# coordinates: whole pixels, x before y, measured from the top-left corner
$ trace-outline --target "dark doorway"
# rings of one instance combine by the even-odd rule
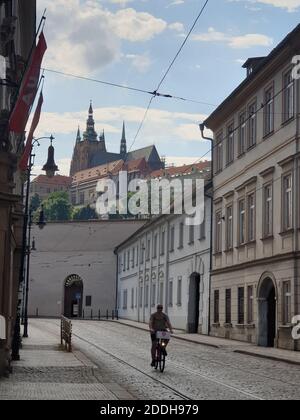
[[[190,276],[189,298],[188,309],[188,319],[187,332],[193,334],[197,334],[199,326],[199,314],[200,292],[200,274],[195,273]]]
[[[276,296],[276,292],[275,287],[273,282],[269,277],[262,282],[259,292],[259,330],[258,345],[264,347],[275,347],[276,329],[276,315],[277,311]]]
[[[67,278],[65,282],[64,295],[64,316],[68,318],[82,318],[82,312],[83,290],[83,281],[78,275],[72,275]]]

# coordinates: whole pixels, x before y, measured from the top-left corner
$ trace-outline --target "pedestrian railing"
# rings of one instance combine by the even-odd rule
[[[68,352],[72,352],[72,322],[68,319],[63,316],[61,318],[61,345],[65,347],[65,348]]]

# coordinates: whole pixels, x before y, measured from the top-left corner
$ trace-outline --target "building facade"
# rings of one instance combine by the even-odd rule
[[[64,176],[56,175],[51,178],[45,175],[40,175],[30,182],[30,200],[33,196],[38,195],[41,201],[45,200],[49,195],[55,192],[65,192],[70,193],[72,182],[72,178]]]
[[[214,132],[214,154],[213,259],[211,305],[211,332],[214,336],[251,342],[260,345],[295,350],[300,350],[300,344],[292,339],[292,317],[300,313],[300,252],[299,247],[300,223],[300,171],[299,116],[300,96],[299,81],[293,77],[293,57],[300,54],[300,25],[266,57],[250,59],[245,63],[247,78],[217,109],[204,124]]]
[[[36,22],[36,0],[29,0],[25,2],[14,0],[0,0],[0,53],[2,64],[0,87],[0,331],[0,376],[8,371],[10,362],[12,344],[14,332],[18,302],[19,280],[22,244],[23,211],[22,198],[22,182],[20,174],[17,169],[17,162],[22,150],[23,138],[14,135],[8,131],[8,122],[10,113],[16,97],[16,88],[20,82],[35,38]]]
[[[48,223],[43,232],[37,227],[33,227],[33,234],[35,238],[35,251],[32,251],[29,284],[29,307],[28,312],[29,316],[50,317],[60,317],[62,314],[70,318],[77,317],[98,317],[99,310],[102,315],[115,309],[116,283],[116,274],[117,270],[114,249],[118,242],[131,235],[145,223],[144,221],[90,221],[88,222],[76,222]]]
[[[117,296],[119,313],[122,318],[147,323],[155,310],[158,303],[164,304],[164,310],[169,316],[174,328],[182,329],[192,333],[208,334],[209,328],[210,263],[210,221],[211,199],[207,196],[205,200],[205,221],[199,226],[186,226],[186,215],[175,215],[161,216],[150,221],[116,249],[118,264],[118,291]]]

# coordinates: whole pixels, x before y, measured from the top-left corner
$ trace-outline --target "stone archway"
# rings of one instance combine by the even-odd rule
[[[189,293],[188,312],[187,332],[191,334],[198,334],[200,310],[199,312],[200,292],[200,287],[201,277],[199,273],[193,273],[190,277]]]
[[[67,277],[65,281],[64,288],[64,316],[68,318],[82,318],[83,288],[83,280],[77,275],[74,274]]]
[[[264,347],[275,347],[277,317],[277,295],[276,286],[274,281],[271,276],[265,276],[261,281],[259,286],[258,293],[258,345]]]

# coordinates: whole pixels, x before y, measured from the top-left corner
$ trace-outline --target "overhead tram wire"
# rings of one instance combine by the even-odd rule
[[[171,97],[171,95],[164,95],[159,92],[159,90],[170,71],[174,64],[184,47],[188,40],[196,25],[203,13],[209,1],[210,0],[206,0],[194,22],[191,28],[185,38],[179,49],[175,55],[168,68],[164,75],[160,81],[156,90],[151,93],[152,97],[150,100],[144,116],[143,120],[138,129],[137,133],[129,150],[126,156],[125,161],[126,162],[129,153],[135,143],[138,136],[146,119],[148,113],[152,103],[153,99],[157,97]],[[185,100],[182,98],[177,97],[176,99],[178,99]]]
[[[108,86],[122,89],[146,94],[163,98],[170,99],[178,100],[193,103],[195,103],[207,106],[216,107],[216,104],[214,104],[203,101],[186,98],[169,94],[165,94],[157,92],[153,92],[143,89],[137,88],[130,86],[123,85],[116,83],[101,80],[73,74],[47,68],[43,68],[44,71],[47,72],[63,76],[91,82],[101,84]]]

